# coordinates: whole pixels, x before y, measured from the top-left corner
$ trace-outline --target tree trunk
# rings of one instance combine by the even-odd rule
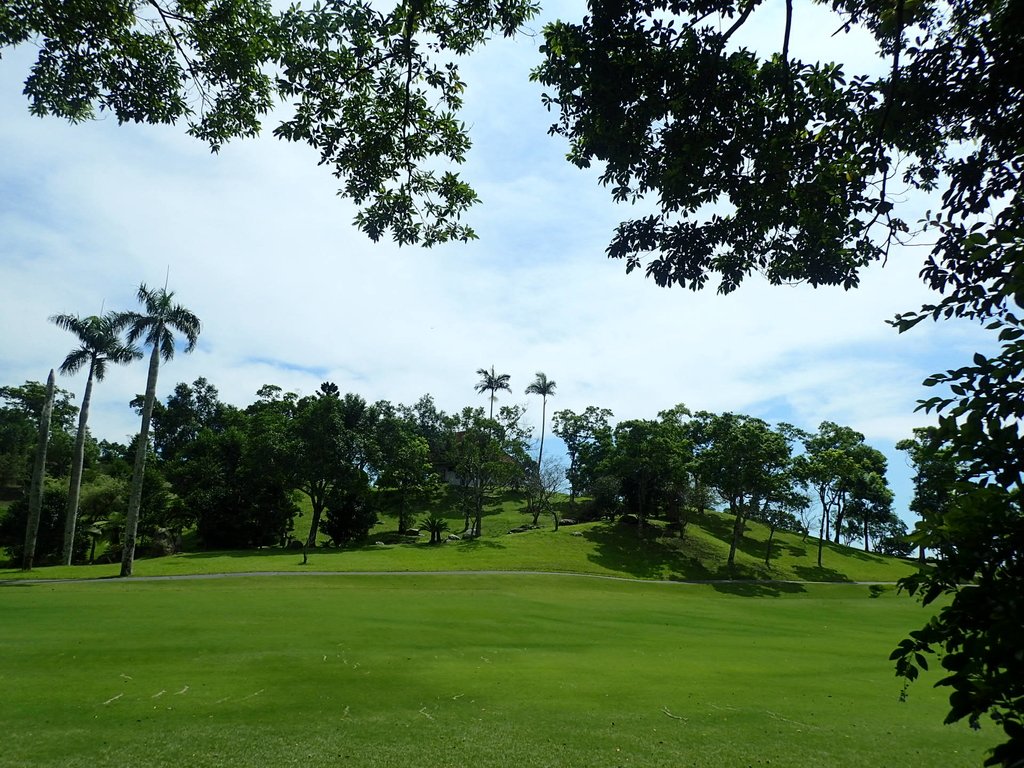
[[[767,543],[765,559],[765,564],[770,567],[770,559],[772,548],[772,543],[775,531],[775,527],[770,527],[770,532],[769,537]]]
[[[822,515],[818,538],[817,555],[817,563],[818,567],[822,567],[822,553],[824,537],[827,537],[827,523],[829,515],[829,508],[826,506],[823,494],[819,495],[822,505]]]
[[[120,576],[127,577],[132,575],[138,527],[140,515],[145,468],[148,452],[148,441],[151,418],[156,396],[156,388],[159,365],[160,344],[159,339],[163,332],[161,328],[151,354],[142,418],[141,429],[139,433],[127,514]]]
[[[845,505],[843,501],[845,497],[845,491],[837,497],[836,508],[836,514],[833,527],[834,539],[835,543],[840,543],[841,528],[845,515]]]
[[[45,467],[54,397],[55,381],[54,372],[51,368],[46,387],[46,398],[40,417],[37,446],[29,499],[29,509],[24,546],[22,569],[26,571],[32,570],[36,546],[44,492]]]
[[[727,565],[731,568],[734,564],[736,550],[742,533],[743,522],[742,507],[742,503],[738,504],[731,500],[730,503],[730,511],[734,514],[733,533],[730,544],[730,549],[727,561]]]
[[[64,565],[72,565],[74,538],[79,506],[81,483],[84,460],[84,450],[87,431],[88,415],[92,389],[95,366],[95,356],[90,362],[86,386],[82,401],[73,458],[64,533],[63,556]]]
[[[313,503],[313,512],[309,534],[303,548],[303,565],[307,564],[308,558],[308,551],[315,548],[317,534],[319,523],[325,505],[322,501]]]
[[[864,552],[869,552],[869,536],[868,523],[866,518],[864,521]]]
[[[546,416],[546,396],[543,396],[542,401],[542,430],[538,458],[538,474],[541,470],[543,453],[545,430]]]

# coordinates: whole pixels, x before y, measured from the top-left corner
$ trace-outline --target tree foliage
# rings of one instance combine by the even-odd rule
[[[611,447],[612,441],[612,429],[609,422],[614,416],[611,410],[588,406],[583,412],[578,414],[568,409],[556,411],[552,418],[552,432],[565,443],[569,464],[565,472],[570,485],[570,501],[574,503],[577,495],[587,492],[599,475],[599,468]]]
[[[389,233],[397,243],[435,243],[476,237],[460,217],[478,200],[472,188],[450,169],[464,161],[470,142],[465,124],[458,117],[465,89],[456,61],[494,34],[513,35],[537,10],[529,0],[502,1],[403,0],[390,8],[362,0],[315,2],[277,12],[267,0],[151,0],[144,2],[61,3],[55,0],[11,0],[0,9],[0,49],[25,44],[39,50],[24,87],[33,115],[55,115],[77,123],[108,111],[120,122],[186,124],[188,132],[217,151],[231,139],[258,135],[271,111],[281,118],[272,133],[285,140],[307,144],[342,183],[340,192],[360,207],[355,223],[375,241]]]

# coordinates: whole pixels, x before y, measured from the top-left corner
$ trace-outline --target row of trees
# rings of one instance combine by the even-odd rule
[[[259,389],[256,401],[242,409],[223,403],[214,385],[203,379],[178,384],[163,403],[138,396],[132,405],[152,419],[152,441],[138,437],[131,446],[84,440],[82,456],[88,456],[86,530],[71,546],[83,558],[88,544],[105,535],[122,548],[127,542],[116,533],[124,529],[132,502],[127,483],[127,460],[144,446],[147,454],[139,505],[143,520],[140,531],[147,547],[158,552],[178,547],[185,532],[194,529],[202,546],[215,549],[289,545],[298,508],[293,491],[302,490],[311,502],[310,532],[302,543],[305,559],[322,531],[337,546],[365,535],[383,511],[396,516],[398,531],[410,529],[444,482],[449,486],[464,517],[463,534],[480,536],[487,502],[506,487],[522,490],[534,525],[546,513],[559,525],[552,496],[567,483],[575,517],[628,515],[642,533],[649,519],[663,517],[683,536],[694,512],[725,506],[734,518],[729,565],[748,519],[758,519],[772,528],[808,532],[814,524],[812,499],[818,507],[819,566],[823,541],[862,538],[864,548],[903,554],[905,527],[893,513],[884,456],[852,429],[824,421],[815,434],[739,414],[692,413],[681,404],[650,419],[625,420],[613,425],[612,411],[591,406],[579,413],[566,409],[553,413],[553,431],[565,444],[569,464],[533,452],[533,429],[525,423],[525,405],[501,406],[495,417],[469,406],[451,415],[438,409],[429,394],[410,406],[382,401],[371,403],[326,381],[313,396],[301,397],[270,384]],[[55,445],[65,444],[74,412],[66,392],[56,398]],[[39,384],[1,390],[7,399],[21,398],[23,417],[39,402]],[[50,474],[75,476],[60,450],[51,455]],[[540,372],[527,391],[550,397],[555,384]],[[424,520],[435,539],[442,520]]]
[[[144,353],[134,345],[140,341],[151,349],[146,389],[141,408],[142,424],[137,442],[128,503],[124,526],[122,575],[131,575],[144,484],[150,423],[156,396],[156,388],[160,359],[168,360],[174,356],[177,333],[185,337],[185,352],[194,350],[201,327],[199,319],[191,312],[173,301],[174,294],[165,289],[150,289],[143,283],[136,293],[144,311],[109,312],[102,316],[81,317],[63,313],[50,318],[53,323],[75,335],[79,345],[67,355],[61,366],[61,373],[70,375],[87,368],[87,379],[71,454],[61,560],[67,565],[72,562],[88,431],[88,417],[94,381],[103,381],[108,363],[125,364],[141,358]],[[30,382],[19,390],[8,388],[4,397],[21,401],[22,408],[39,407],[38,446],[35,456],[32,487],[22,549],[22,567],[28,571],[33,566],[45,492],[46,463],[56,392],[52,371],[45,389]],[[69,414],[72,407],[65,396],[62,409]],[[24,421],[15,434],[24,433]]]
[[[663,515],[684,531],[691,512],[721,505],[727,508],[734,520],[728,563],[731,567],[747,519],[758,519],[771,528],[809,531],[813,498],[817,502],[818,566],[822,564],[823,541],[862,536],[865,552],[873,541],[876,549],[900,555],[906,552],[905,526],[892,510],[893,497],[886,478],[887,461],[881,452],[865,443],[863,434],[825,420],[814,434],[784,423],[774,428],[759,418],[731,413],[692,412],[681,405],[659,413],[657,419],[621,421],[612,427],[610,410],[590,407],[579,413],[564,409],[553,414],[553,432],[564,441],[569,459],[567,474],[571,484],[571,496],[590,495],[601,510],[623,509],[634,515],[641,530],[648,516]]]

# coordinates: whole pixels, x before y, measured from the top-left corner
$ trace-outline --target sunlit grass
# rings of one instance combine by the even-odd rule
[[[739,599],[744,585],[692,586],[536,576],[413,576],[245,578],[179,582],[109,582],[0,587],[0,679],[3,683],[1,768],[48,766],[394,766],[851,766],[912,765],[916,768],[977,766],[993,732],[941,726],[944,698],[926,684],[917,685],[904,705],[887,654],[901,634],[921,621],[921,608],[889,589],[876,600],[867,586],[762,585],[760,598]]]

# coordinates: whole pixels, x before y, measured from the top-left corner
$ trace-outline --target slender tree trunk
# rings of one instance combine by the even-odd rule
[[[734,519],[732,536],[730,544],[730,549],[727,561],[727,565],[731,568],[734,564],[735,559],[735,555],[742,532],[743,523],[742,506],[742,501],[738,504],[734,501],[730,500],[730,510],[734,515]]]
[[[840,494],[837,500],[836,510],[836,514],[833,526],[834,540],[836,544],[840,543],[841,528],[845,515],[845,504],[843,503],[845,496],[845,492]]]
[[[864,521],[864,551],[869,553],[869,532],[867,518]]]
[[[74,538],[80,498],[80,494],[84,457],[84,450],[87,433],[87,426],[95,366],[95,357],[90,362],[86,386],[82,401],[73,458],[64,533],[63,554],[63,561],[65,565],[72,565]]]
[[[538,473],[541,471],[542,463],[546,420],[546,395],[542,399],[542,430],[538,458]]]
[[[46,397],[40,418],[36,453],[29,499],[29,509],[24,546],[22,570],[29,571],[33,566],[44,492],[45,467],[54,397],[55,381],[54,372],[51,368],[46,387]]]
[[[159,366],[160,348],[159,339],[162,334],[161,328],[151,354],[142,418],[141,429],[138,438],[125,529],[120,577],[132,576],[142,497],[145,467],[148,453],[148,443],[151,418],[156,396],[156,388]]]
[[[323,504],[315,504],[313,510],[310,532],[304,545],[303,550],[303,565],[307,564],[308,558],[308,551],[315,548],[319,524],[323,509]]]
[[[307,494],[310,498],[312,509],[312,514],[310,530],[303,547],[303,565],[307,564],[308,558],[308,550],[315,549],[320,519],[326,506],[327,494],[327,489],[324,487],[315,487],[311,484],[306,490]]]
[[[769,537],[767,543],[765,559],[765,565],[770,567],[770,560],[772,548],[772,544],[775,531],[775,527],[770,527],[770,532]]]
[[[818,567],[822,567],[822,553],[824,537],[827,535],[827,523],[829,515],[829,508],[825,502],[824,494],[820,492],[819,497],[822,507],[822,514],[819,532],[817,550],[817,563]]]

